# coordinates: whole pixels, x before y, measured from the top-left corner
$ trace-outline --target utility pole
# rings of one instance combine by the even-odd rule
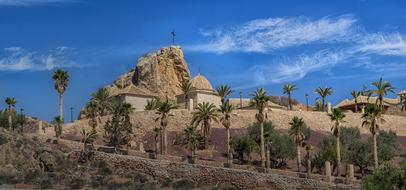
[[[242,103],[242,92],[239,92],[240,98],[240,109],[242,109],[243,108]]]
[[[73,109],[75,108],[71,107],[70,106],[71,116],[71,121],[73,124]]]
[[[20,118],[21,124],[20,122],[21,126],[21,132],[23,132],[23,128],[25,121],[25,117],[24,119],[23,113],[24,109],[22,108],[20,108]]]
[[[175,40],[176,34],[174,28],[171,33],[172,37],[172,45],[175,45]]]
[[[308,96],[309,96],[306,92],[305,96],[306,100],[306,111],[308,111],[308,106],[309,108],[308,103]]]

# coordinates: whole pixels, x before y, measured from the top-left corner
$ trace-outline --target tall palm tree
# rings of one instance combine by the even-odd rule
[[[185,99],[185,109],[189,108],[188,107],[189,101],[189,96],[188,98],[190,91],[191,93],[192,88],[192,84],[190,80],[185,80],[181,82],[178,87],[180,88],[184,95]]]
[[[361,92],[355,90],[351,92],[351,96],[354,98],[355,107],[355,111],[357,114],[358,110],[358,98],[361,94]]]
[[[400,95],[400,99],[401,103],[400,101],[402,107],[401,108],[402,111],[406,112],[406,94],[402,94]]]
[[[161,154],[167,154],[167,132],[168,118],[173,115],[169,113],[171,110],[176,108],[177,107],[173,104],[167,99],[166,101],[159,103],[159,105],[156,114],[157,114],[161,115],[154,121],[160,121],[161,129]]]
[[[106,88],[99,88],[96,92],[91,95],[91,101],[92,101],[96,104],[98,108],[97,107],[100,116],[104,116],[111,112],[112,108],[112,97],[109,92]]]
[[[265,150],[264,128],[263,124],[265,119],[264,111],[268,101],[270,100],[269,96],[266,95],[266,91],[262,88],[258,88],[253,94],[250,95],[253,96],[251,103],[255,106],[258,111],[258,113],[256,115],[256,119],[260,126],[260,141],[261,161],[261,166],[264,167],[265,167]]]
[[[58,128],[56,132],[56,136],[59,138],[62,133],[63,113],[63,94],[66,90],[68,86],[69,80],[69,73],[61,69],[57,69],[54,73],[53,77],[55,89],[59,94],[59,117]]]
[[[302,118],[295,116],[290,123],[289,123],[291,127],[290,130],[290,135],[294,140],[296,145],[297,153],[297,166],[298,172],[300,172],[301,160],[301,156],[300,147],[301,147],[305,136],[303,131],[305,130],[306,125]]]
[[[220,107],[219,111],[222,113],[220,120],[222,124],[226,129],[227,133],[226,141],[227,141],[227,162],[229,164],[231,164],[232,159],[231,161],[230,143],[230,135],[231,117],[231,113],[233,110],[234,109],[232,105],[229,104],[229,102],[224,102]]]
[[[345,115],[343,111],[339,109],[333,109],[331,114],[329,114],[330,120],[334,123],[331,129],[336,139],[336,151],[337,169],[337,176],[339,176],[341,175],[340,170],[341,163],[340,146],[340,124],[345,121],[343,120],[345,116]]]
[[[376,103],[378,104],[379,102],[380,109],[383,111],[384,106],[383,101],[383,99],[389,92],[394,93],[395,88],[387,81],[383,81],[382,76],[379,81],[374,82],[371,84],[377,88],[374,90],[372,90],[372,93],[378,96],[377,101]]]
[[[221,98],[221,103],[223,104],[229,95],[230,95],[234,92],[231,89],[231,87],[227,85],[222,85],[218,87],[217,86],[216,91]]]
[[[376,105],[372,104],[371,104],[366,107],[364,114],[362,115],[363,121],[362,126],[364,127],[368,127],[373,137],[373,149],[374,161],[374,165],[375,169],[378,168],[378,160],[377,141],[376,137],[379,130],[379,124],[385,122],[385,121],[382,116],[382,112],[381,108]]]
[[[285,84],[283,88],[283,93],[288,95],[288,97],[289,109],[292,110],[291,95],[292,92],[298,89],[296,86],[296,85],[288,83],[289,84]]]
[[[99,105],[94,101],[91,101],[87,103],[85,107],[84,112],[86,118],[89,119],[89,123],[88,121],[89,127],[90,125],[95,132],[98,122],[98,118],[100,115]]]
[[[331,87],[328,87],[324,88],[320,87],[316,89],[315,92],[316,93],[320,96],[322,100],[322,105],[321,103],[322,109],[323,113],[325,110],[325,100],[327,96],[332,95],[333,91]]]
[[[14,128],[12,122],[12,112],[14,105],[15,107],[16,101],[14,98],[8,97],[5,100],[5,102],[8,106],[8,122],[9,128],[13,130],[14,132]]]
[[[195,110],[192,114],[192,125],[196,126],[200,124],[202,124],[203,131],[205,143],[204,147],[205,147],[206,150],[208,147],[208,141],[210,133],[211,122],[213,121],[218,122],[218,119],[219,115],[218,115],[216,106],[212,103],[204,102],[203,103],[199,103]]]

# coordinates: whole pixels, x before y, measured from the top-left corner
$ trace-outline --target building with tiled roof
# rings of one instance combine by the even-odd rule
[[[378,101],[378,97],[359,96],[357,99],[357,103],[355,103],[355,99],[349,100],[350,99],[346,99],[337,104],[334,108],[338,108],[344,110],[350,110],[354,112],[355,112],[356,109],[355,109],[357,106],[357,110],[360,111],[365,107],[370,104],[376,104]],[[396,98],[385,98],[383,99],[383,103],[384,107],[386,110],[392,107],[396,107],[400,102],[400,98],[398,97]]]
[[[188,100],[185,99],[185,95],[184,94],[180,94],[176,96],[177,99],[177,103],[179,107],[184,107],[187,101],[190,105],[189,104],[190,109],[195,107],[200,103],[207,102],[212,103],[217,106],[220,106],[221,103],[221,99],[218,95],[213,89],[212,85],[210,83],[207,79],[207,78],[200,74],[197,75],[197,76],[192,79],[191,80],[191,91],[188,95]]]
[[[132,84],[122,88],[120,88],[116,86],[109,88],[109,91],[112,96],[116,97],[122,101],[124,101],[131,104],[134,109],[135,107],[135,111],[144,111],[147,104],[147,100],[155,99],[159,98],[151,92],[149,90],[140,88]]]

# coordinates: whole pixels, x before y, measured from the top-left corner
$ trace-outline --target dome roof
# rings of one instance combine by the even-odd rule
[[[191,80],[192,85],[192,89],[193,88],[197,90],[206,90],[213,91],[213,88],[209,81],[202,75],[198,74],[200,75],[198,75]]]

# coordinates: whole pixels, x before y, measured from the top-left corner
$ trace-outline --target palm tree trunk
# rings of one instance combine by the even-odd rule
[[[376,170],[378,167],[378,158],[377,143],[376,134],[373,134],[373,146],[374,162],[374,166]]]
[[[166,127],[167,126],[163,127],[163,145],[164,149],[163,152],[166,156],[167,152],[167,134]]]
[[[162,156],[164,153],[164,146],[163,143],[164,145],[163,141],[164,143],[163,135],[164,131],[163,126],[161,126],[160,141],[160,152]]]
[[[203,123],[204,127],[203,125],[204,131],[204,142],[205,140],[204,145],[204,149],[207,150],[208,148],[209,141],[208,143],[209,138],[208,135],[209,137],[209,132],[208,125],[207,121],[204,121]]]
[[[339,177],[341,174],[340,170],[341,162],[340,148],[340,144],[339,135],[337,135],[336,138],[336,150],[337,166],[337,176]]]
[[[355,113],[359,112],[358,111],[358,106],[356,101],[355,103]]]
[[[289,109],[292,110],[291,98],[291,94],[289,92],[288,97],[288,99]]]
[[[323,96],[322,101],[322,112],[326,111],[325,110],[325,98]]]
[[[264,138],[264,125],[262,120],[260,123],[260,140],[261,156],[261,167],[265,167],[265,153]]]
[[[187,95],[185,95],[185,109],[188,109],[189,99]]]
[[[159,142],[157,138],[155,141],[155,157],[156,159],[158,154],[159,148]]]
[[[297,167],[299,173],[300,171],[301,161],[301,157],[300,146],[298,145],[296,146],[297,150]]]
[[[231,165],[231,161],[232,163],[231,158],[230,143],[230,129],[228,128],[226,128],[227,134],[227,162],[230,166]]]
[[[10,105],[8,108],[8,121],[9,129],[12,129],[14,132],[14,128],[12,126],[12,110]]]
[[[62,135],[62,131],[63,115],[63,97],[61,93],[59,95],[59,115],[58,128],[57,137],[60,138],[61,133]]]

